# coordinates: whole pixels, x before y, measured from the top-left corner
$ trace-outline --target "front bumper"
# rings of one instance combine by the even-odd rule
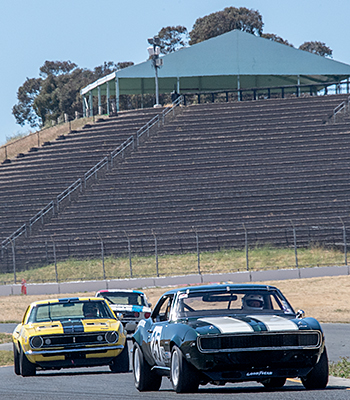
[[[28,350],[24,352],[28,356],[44,356],[49,357],[53,356],[64,355],[72,353],[82,353],[86,354],[99,353],[116,350],[122,349],[125,347],[122,345],[114,345],[110,346],[101,346],[77,348],[61,349],[57,349],[35,350]]]

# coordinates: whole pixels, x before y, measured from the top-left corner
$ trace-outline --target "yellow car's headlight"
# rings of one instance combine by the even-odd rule
[[[40,336],[33,336],[35,337],[31,337],[29,343],[30,341],[30,347],[34,349],[37,349],[42,347],[44,343],[43,338]]]
[[[118,341],[119,337],[118,333],[114,331],[110,331],[105,334],[105,338],[108,343],[116,343]]]

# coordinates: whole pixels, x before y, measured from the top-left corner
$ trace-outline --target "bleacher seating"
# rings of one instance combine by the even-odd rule
[[[178,233],[196,230],[208,240],[200,242],[202,250],[242,245],[243,224],[250,232],[261,231],[260,241],[280,244],[281,231],[293,222],[297,226],[302,227],[339,225],[339,216],[350,225],[350,188],[349,184],[350,150],[350,123],[346,119],[336,124],[326,123],[334,108],[344,99],[343,95],[326,96],[244,102],[206,104],[187,106],[177,118],[167,124],[122,163],[108,173],[61,213],[24,241],[18,243],[17,248],[22,257],[22,264],[43,262],[47,254],[47,245],[53,235],[58,245],[57,257],[99,257],[100,249],[96,242],[101,234],[106,243],[107,253],[117,255],[125,251],[125,236],[134,237],[134,251],[153,252],[152,232],[162,237],[162,251],[173,252],[179,248]],[[128,136],[154,115],[154,110],[143,110],[97,124],[81,132],[72,134],[0,168],[1,202],[0,220],[2,240],[63,190]],[[185,251],[194,245],[183,242],[180,247]],[[2,264],[11,265],[4,255]]]

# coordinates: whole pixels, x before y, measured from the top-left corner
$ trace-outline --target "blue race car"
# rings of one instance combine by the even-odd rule
[[[160,297],[150,317],[139,322],[138,327],[133,337],[133,370],[135,386],[140,391],[159,390],[163,376],[169,377],[175,392],[195,392],[202,385],[210,383],[220,385],[230,382],[256,381],[268,388],[282,387],[288,378],[299,377],[306,389],[318,389],[325,388],[328,382],[328,361],[323,332],[319,322],[313,318],[304,318],[304,311],[295,312],[280,290],[272,286],[250,284],[246,285],[223,284],[181,288],[168,291]]]

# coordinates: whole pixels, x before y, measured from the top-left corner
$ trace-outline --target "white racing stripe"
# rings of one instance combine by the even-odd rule
[[[212,325],[219,329],[221,333],[239,333],[252,332],[254,331],[252,327],[247,323],[230,317],[214,317],[210,318],[202,318],[198,320]]]
[[[272,332],[281,331],[293,331],[298,330],[298,328],[296,324],[290,320],[284,318],[279,316],[274,315],[272,316],[264,315],[260,316],[256,315],[251,315],[247,317],[261,322],[265,325],[268,331],[274,331]]]

